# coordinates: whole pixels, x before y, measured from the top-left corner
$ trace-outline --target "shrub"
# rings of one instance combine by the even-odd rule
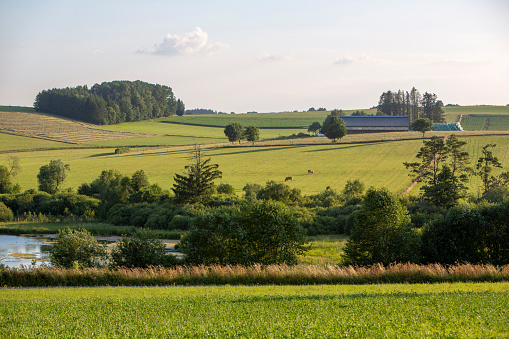
[[[257,199],[269,200],[273,200],[282,202],[286,204],[298,203],[301,198],[301,191],[296,188],[291,188],[287,185],[283,183],[277,183],[274,181],[268,181],[265,187],[261,188],[257,193]]]
[[[131,151],[129,147],[121,147],[116,149],[115,150],[115,154],[121,154],[126,153]]]
[[[218,194],[235,194],[235,188],[231,185],[226,183],[222,183],[217,186],[216,190]]]
[[[12,221],[14,216],[12,210],[6,206],[3,202],[0,202],[0,222],[5,222]]]
[[[425,261],[433,263],[453,264],[457,262],[482,263],[486,264],[503,265],[509,263],[509,200],[504,203],[496,204],[481,204],[476,206],[464,205],[455,207],[449,210],[445,217],[430,224],[424,229],[422,237],[423,246],[422,250]]]
[[[378,189],[370,188],[367,192],[361,209],[357,212],[354,222],[354,226],[351,230],[350,237],[344,249],[345,253],[345,264],[368,265],[379,263],[386,265],[397,262],[415,262],[419,260],[419,237],[410,227],[410,218],[406,209],[402,206],[397,197],[384,188]]]
[[[77,230],[67,227],[58,231],[56,242],[51,248],[50,257],[52,264],[69,268],[76,266],[80,266],[89,267],[98,265],[104,259],[105,253],[104,247],[99,244],[89,232],[84,229]]]
[[[156,239],[146,230],[142,229],[138,229],[130,238],[124,237],[111,252],[111,264],[115,267],[119,267],[123,266],[128,267],[138,267],[145,268],[151,266],[173,266],[178,263],[178,259],[174,256],[170,254],[167,254],[165,246],[160,240]]]
[[[246,202],[238,206],[224,207],[208,211],[198,216],[193,220],[192,229],[181,241],[181,250],[186,253],[188,262],[195,264],[239,264],[246,265],[255,263],[270,264],[277,264],[281,263],[292,264],[296,263],[298,255],[304,253],[305,232],[291,212],[289,208],[280,202],[270,201],[259,201],[255,200]]]

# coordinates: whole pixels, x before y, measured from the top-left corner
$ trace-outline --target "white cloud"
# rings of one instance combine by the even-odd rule
[[[94,56],[98,56],[103,54],[104,52],[103,50],[99,49],[95,49],[91,51],[91,55]]]
[[[369,59],[369,55],[366,53],[364,53],[358,56],[350,56],[352,55],[344,56],[339,58],[334,61],[334,64],[345,65],[358,63],[363,62]]]
[[[288,61],[292,59],[294,55],[293,51],[288,53],[280,54],[273,54],[265,53],[261,54],[256,58],[260,61],[269,61],[267,62],[276,61]]]
[[[190,55],[200,53],[210,54],[226,47],[226,44],[220,43],[208,44],[208,34],[199,27],[195,27],[193,30],[181,36],[177,35],[167,34],[162,43],[154,45],[151,49],[139,49],[137,53],[161,55],[167,56],[180,55]]]

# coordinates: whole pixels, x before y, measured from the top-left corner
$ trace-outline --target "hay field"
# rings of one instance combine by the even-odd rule
[[[124,132],[114,132],[97,129],[95,125],[74,121],[40,113],[18,112],[0,112],[0,132],[3,133],[68,143],[73,144],[79,144],[101,140],[138,137],[142,137],[146,135]]]

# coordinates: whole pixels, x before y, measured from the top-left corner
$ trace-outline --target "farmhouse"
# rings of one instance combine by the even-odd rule
[[[362,133],[392,132],[409,131],[410,123],[408,116],[344,116],[340,117],[344,120],[348,135],[349,134]]]

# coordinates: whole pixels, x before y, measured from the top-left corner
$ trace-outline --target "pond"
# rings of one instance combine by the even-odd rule
[[[49,265],[49,248],[50,250],[52,240],[48,237],[38,236],[24,236],[0,235],[0,263],[8,267],[14,267],[18,268],[22,265],[27,267],[32,265],[34,261],[37,267],[45,264]]]
[[[29,267],[34,263],[37,268],[43,265],[50,265],[49,252],[56,235],[23,235],[19,236],[7,235],[0,235],[0,263],[8,267],[19,268],[22,266]],[[123,238],[116,236],[106,236],[102,237],[93,237],[100,243],[106,245],[106,250],[109,251]],[[175,240],[160,239],[165,246],[168,252],[181,257],[182,253],[174,252],[174,246],[179,241]]]

